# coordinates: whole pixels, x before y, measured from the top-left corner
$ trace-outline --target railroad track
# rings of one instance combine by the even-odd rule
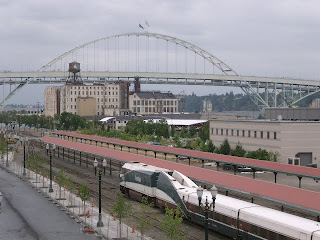
[[[75,185],[79,185],[82,181],[88,183],[88,187],[96,205],[98,202],[98,190],[96,186],[94,186],[94,181],[92,180],[94,177],[92,167],[87,169],[85,163],[81,168],[79,165],[79,156],[75,156],[75,160],[73,154],[66,154],[64,160],[57,158],[56,152],[53,161],[53,168],[57,173],[57,169],[64,169],[67,174],[74,176],[73,178],[76,180]],[[119,189],[119,180],[114,176],[102,177],[102,182],[103,186],[102,191],[102,205],[103,209],[108,211],[113,203],[116,201],[116,196]],[[201,230],[201,226],[188,222],[188,223],[183,224],[188,226],[188,228],[193,228],[193,230],[189,232],[183,230],[179,231],[188,239],[193,240],[200,240],[199,236],[204,233],[202,228]],[[160,227],[161,220],[158,218],[151,215],[153,214],[145,214],[151,221],[151,228],[147,230],[151,232],[160,231],[163,233],[166,231]],[[32,146],[33,151],[45,153],[45,148],[43,144],[37,141],[33,141]],[[138,210],[140,207],[140,203],[137,202],[130,199],[130,202],[134,209]],[[94,158],[88,157],[88,166],[93,166]],[[141,219],[134,214],[131,216],[135,222]],[[114,172],[118,170],[118,165],[112,167],[112,171]],[[228,239],[226,238],[219,238],[219,235],[216,239]],[[78,164],[73,164],[74,159]],[[161,210],[159,208],[159,215]],[[213,235],[219,233],[212,233]]]

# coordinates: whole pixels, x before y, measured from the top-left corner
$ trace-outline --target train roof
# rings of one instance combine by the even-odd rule
[[[173,172],[167,169],[158,167],[151,165],[146,164],[138,162],[128,162],[123,165],[122,168],[133,170],[141,170],[155,172],[162,172],[160,171],[167,172]]]
[[[290,235],[293,230],[300,232],[306,232],[310,233],[320,230],[320,223],[318,222],[307,219],[297,216],[286,213],[276,210],[260,206],[261,207],[247,208],[240,210],[240,219],[242,214],[253,217],[258,216],[260,220],[259,221],[269,222],[269,227],[272,229],[281,227],[282,231],[288,230],[286,234]],[[254,222],[258,225],[259,225],[259,222]]]

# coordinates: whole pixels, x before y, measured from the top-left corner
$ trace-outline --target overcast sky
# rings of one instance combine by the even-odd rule
[[[47,1],[39,0],[0,0],[0,47],[1,51],[0,70],[25,71],[36,70],[57,56],[85,42],[102,37],[129,32],[139,31],[138,24],[147,20],[150,25],[149,31],[175,36],[190,42],[206,50],[225,62],[241,75],[278,76],[284,76],[320,80],[319,66],[320,62],[320,0],[271,0],[267,1],[251,0],[226,0],[222,1],[208,0],[189,1],[171,0],[123,0],[119,1],[113,0],[64,0]],[[43,101],[43,86],[37,86],[33,85],[20,92],[13,102],[17,103]],[[188,88],[187,93],[196,90],[197,95],[227,91],[231,90],[226,88],[222,90],[197,88]],[[35,89],[40,93],[34,94]],[[2,89],[0,95],[2,100]]]

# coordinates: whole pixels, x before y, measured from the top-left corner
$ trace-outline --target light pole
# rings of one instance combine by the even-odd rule
[[[52,151],[50,151],[50,180],[49,191],[50,193],[53,192],[52,183]],[[54,143],[52,146],[53,151],[55,150],[56,146]],[[49,144],[47,144],[46,149],[47,147],[47,151],[49,151]]]
[[[97,223],[97,227],[103,227],[104,225],[102,221],[101,206],[101,185],[102,179],[101,181],[102,175],[102,171],[100,167],[99,169],[99,173],[98,171],[99,177],[99,219]],[[95,169],[95,174],[96,176],[96,172],[98,165],[98,161],[95,159],[93,164]],[[102,163],[102,165],[105,169],[106,162],[105,159]]]
[[[24,143],[24,161],[23,166],[24,164],[23,176],[26,176],[26,144],[28,144],[28,137],[25,137],[27,138],[23,141]]]
[[[107,163],[106,159],[103,159],[102,165],[103,165],[104,170],[104,174],[105,176],[105,172]]]
[[[102,221],[101,206],[101,178],[102,172],[100,168],[99,171],[99,219],[97,223],[97,227],[103,227],[104,225]]]
[[[95,159],[93,163],[95,171],[95,175],[96,175],[98,163],[99,162]]]
[[[9,167],[8,154],[8,149],[9,139],[11,138],[11,134],[9,133],[7,136],[7,143],[6,141],[7,145],[7,154],[6,163],[6,167]]]
[[[197,194],[199,202],[199,213],[201,207],[204,211],[205,215],[204,223],[205,227],[205,240],[208,240],[208,215],[211,208],[212,207],[213,212],[215,207],[215,202],[217,193],[217,189],[214,185],[211,189],[208,190],[210,191],[212,198],[212,203],[209,204],[207,197],[206,195],[206,200],[204,206],[201,202],[203,193],[203,188],[201,187],[200,186],[197,190]]]

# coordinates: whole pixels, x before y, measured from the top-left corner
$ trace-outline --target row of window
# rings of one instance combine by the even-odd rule
[[[70,109],[77,109],[77,105],[70,105]],[[107,107],[112,108],[118,108],[118,105],[110,105]],[[67,111],[69,108],[68,104],[66,107]],[[97,108],[100,109],[100,105],[97,105]],[[103,107],[105,106],[101,105],[101,109],[103,109]]]
[[[230,129],[226,129],[220,128],[222,129],[216,128],[211,128],[211,134],[219,135],[224,136],[232,136],[243,137],[262,138],[271,139],[269,138],[277,139],[277,132],[264,131],[248,130]]]
[[[161,108],[151,107],[133,107],[133,112],[141,113],[146,112],[152,113],[153,112],[169,112],[174,113],[172,112],[177,112],[177,108],[175,107],[165,107]]]
[[[80,86],[82,87],[78,86],[72,86],[70,87],[71,91],[72,89],[76,90],[79,89],[77,90],[83,89],[81,90],[86,89],[92,89],[96,90],[94,89],[101,90],[99,89],[104,90],[118,90],[118,87],[112,87],[108,86],[110,87],[98,86]]]
[[[118,94],[117,90],[116,92],[104,92],[104,94],[103,93],[103,91],[99,92],[100,91],[95,92],[97,91],[82,91],[82,95],[85,95],[86,92],[86,95],[96,95],[96,92],[98,96],[99,95],[111,95],[109,96],[114,95],[118,95]],[[74,92],[74,95],[77,95],[77,91],[70,91],[70,95],[73,95]],[[80,96],[81,92],[81,91],[79,91],[78,93]]]
[[[156,105],[157,103],[157,107],[158,106],[163,104],[164,106],[169,105],[167,106],[172,105],[177,105],[177,101],[169,100],[151,101],[152,100],[147,101],[149,100],[140,100],[142,101],[138,100],[134,100],[133,103],[134,106],[139,105],[143,106],[146,105],[146,106],[149,105]]]
[[[107,99],[105,99],[101,98],[102,99],[97,98],[97,102],[103,102],[101,103],[105,102],[118,102],[118,98],[110,98],[108,99],[110,101],[107,101]],[[70,98],[70,102],[73,102],[73,98]],[[74,98],[74,102],[76,102],[76,98]],[[66,102],[68,102],[68,98],[67,97]]]

